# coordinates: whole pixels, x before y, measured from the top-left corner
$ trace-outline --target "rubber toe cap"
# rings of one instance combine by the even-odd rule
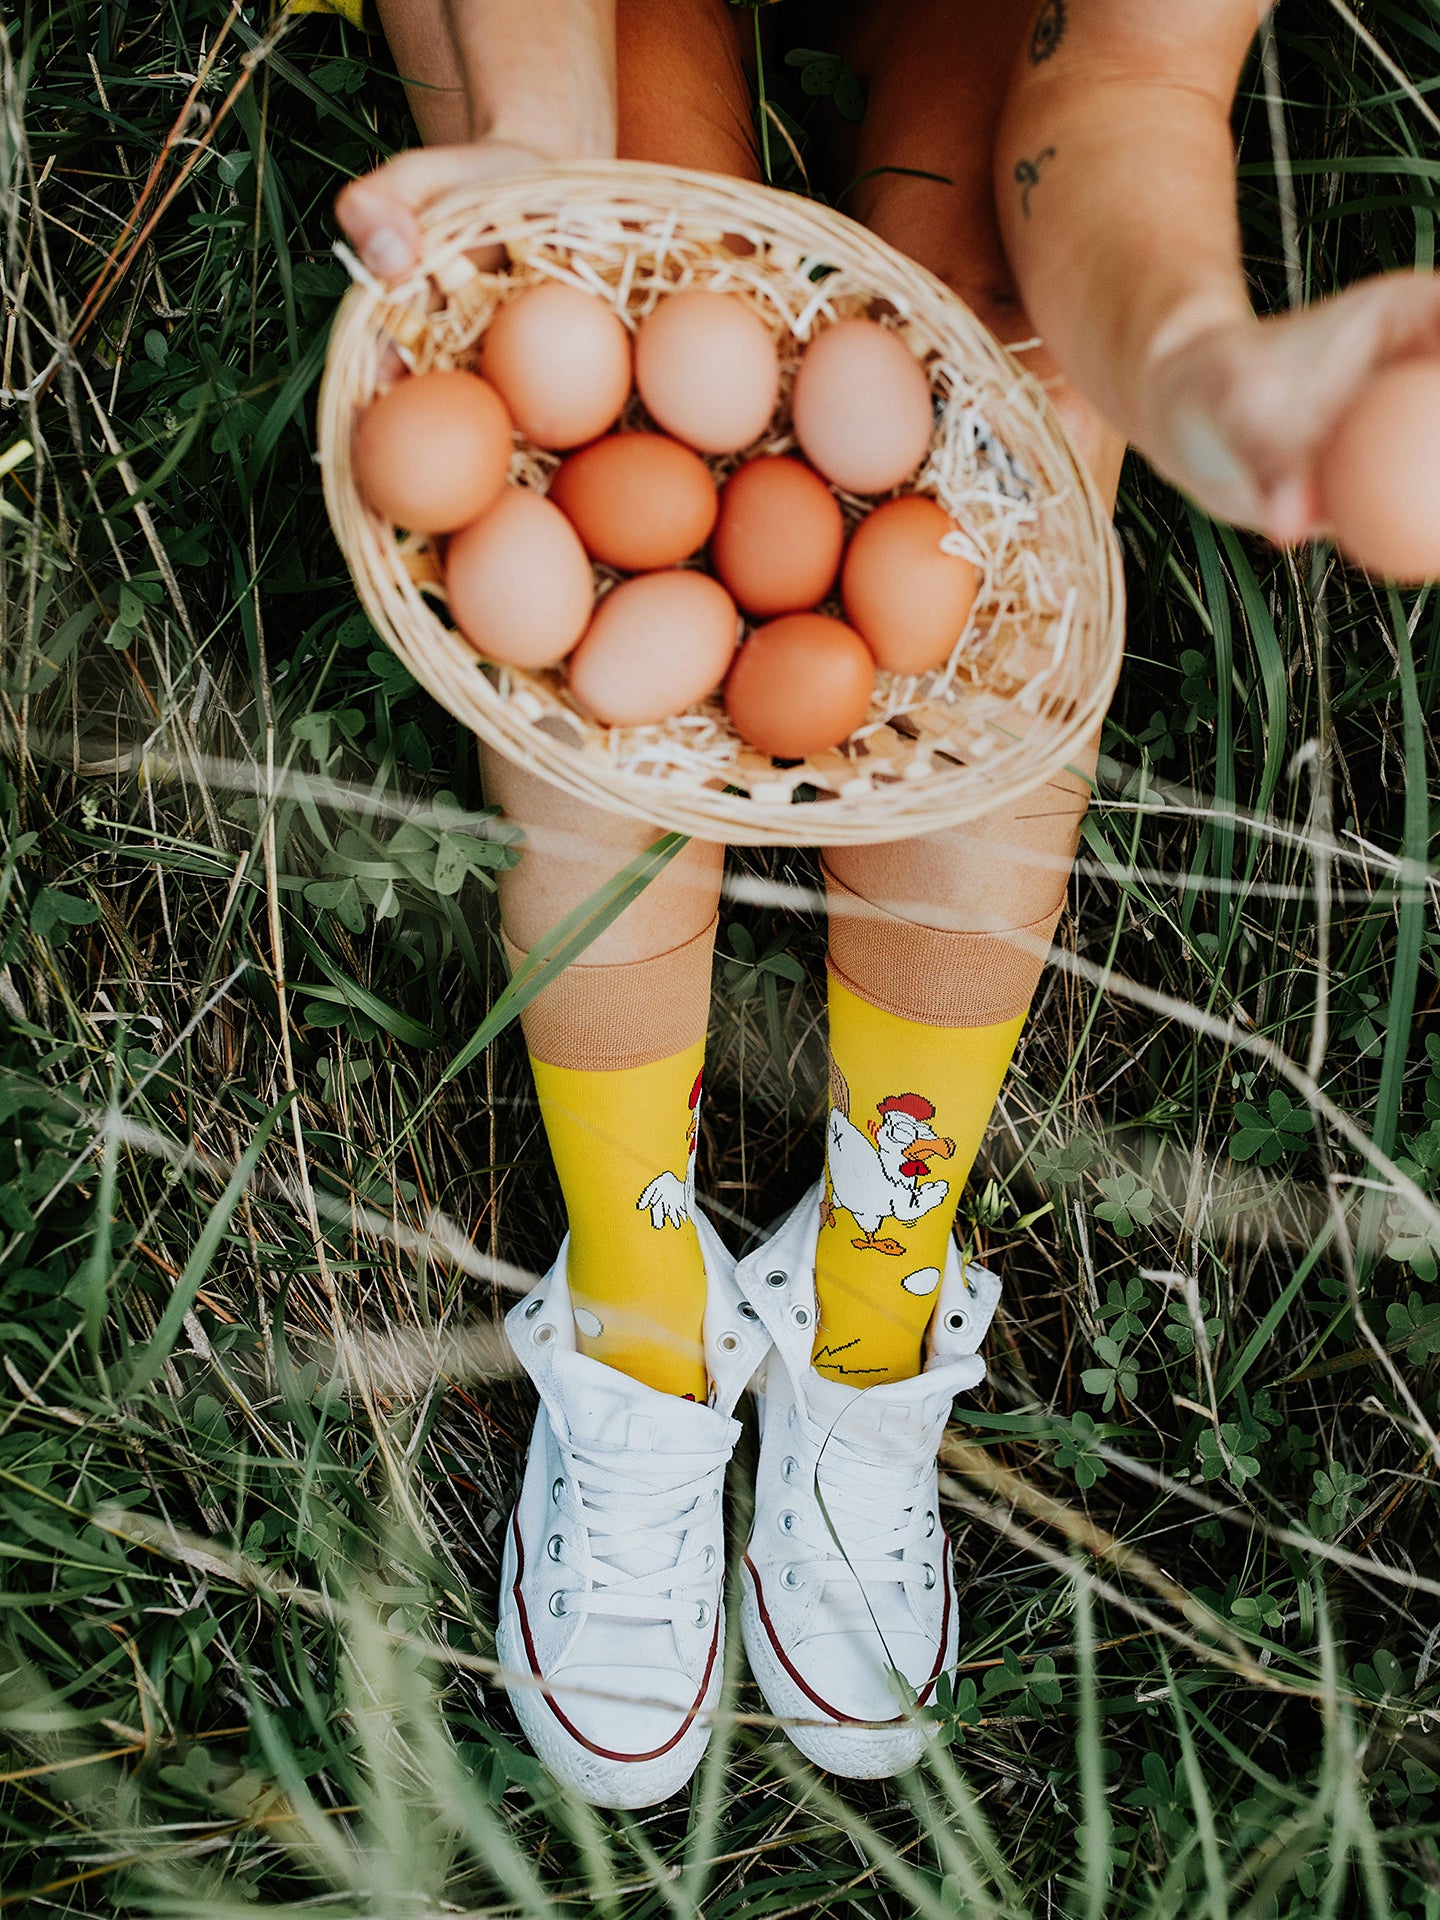
[[[826,1704],[822,1710],[841,1720],[888,1722],[906,1714],[905,1685],[917,1695],[927,1687],[936,1666],[937,1650],[934,1642],[920,1633],[894,1633],[882,1644],[872,1635],[823,1633],[807,1636],[799,1646],[790,1650],[790,1661],[806,1687]]]
[[[677,1744],[693,1721],[690,1711],[697,1695],[694,1680],[672,1669],[582,1666],[563,1669],[552,1678],[550,1690],[553,1707],[571,1735],[600,1757],[617,1762],[638,1762],[657,1758]]]

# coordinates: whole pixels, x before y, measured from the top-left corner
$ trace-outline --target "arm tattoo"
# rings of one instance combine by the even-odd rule
[[[1038,152],[1033,159],[1022,158],[1015,163],[1012,176],[1020,190],[1020,202],[1022,214],[1028,219],[1030,211],[1029,198],[1032,189],[1040,184],[1040,169],[1045,162],[1055,157],[1056,151],[1053,146],[1047,146]]]
[[[1036,66],[1050,59],[1058,49],[1065,35],[1067,24],[1066,0],[1043,0],[1033,28],[1029,46],[1030,65]]]

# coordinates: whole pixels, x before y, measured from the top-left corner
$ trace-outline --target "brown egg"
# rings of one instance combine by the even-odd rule
[[[1412,585],[1440,576],[1440,365],[1434,359],[1400,364],[1375,374],[1339,423],[1317,464],[1324,510],[1341,550],[1372,574]]]
[[[837,572],[844,543],[844,519],[831,487],[795,458],[772,456],[751,461],[734,472],[721,490],[719,513],[710,549],[713,568],[744,610],[761,618],[812,607],[829,593]]]
[[[618,585],[601,601],[588,630],[569,662],[569,683],[576,701],[597,720],[612,726],[643,725],[663,720],[688,709],[721,684],[735,652],[738,618],[732,599],[714,579],[697,571],[674,571],[650,573]]]
[[[353,446],[353,474],[362,493],[375,510],[402,528],[425,534],[448,533],[476,519],[494,502],[504,483],[512,448],[511,420],[501,397],[488,382],[467,371],[436,371],[402,379],[368,407],[356,427]]]
[[[483,336],[480,368],[506,401],[521,432],[538,446],[558,450],[580,445],[609,430],[621,413],[631,387],[631,342],[627,330],[614,311],[599,297],[556,282],[534,286],[500,308]]]
[[[719,510],[715,484],[706,466],[694,452],[666,436],[628,431],[602,438],[563,461],[550,483],[549,498],[568,516],[590,554],[603,563],[633,573],[667,568],[696,552],[708,538]]]
[[[846,553],[841,585],[847,617],[868,644],[879,666],[901,673],[918,675],[946,661],[968,621],[980,582],[979,570],[968,560],[942,551],[940,540],[959,529],[934,499],[912,494],[880,505],[855,528]]]
[[[463,634],[487,659],[535,669],[556,663],[576,645],[589,622],[593,603],[593,575],[584,547],[565,516],[543,496],[526,488],[510,487],[481,519],[452,536],[446,553],[445,576],[451,614]]]
[[[840,621],[813,612],[787,615],[755,630],[740,649],[726,683],[725,700],[730,723],[746,742],[777,758],[796,759],[836,746],[849,737],[866,717],[874,685],[874,660],[861,637]]]
[[[885,492],[901,484],[915,471],[928,449],[934,424],[930,384],[924,369],[895,333],[867,319],[842,320],[817,334],[806,349],[796,375],[792,397],[792,418],[797,441],[812,464],[838,488],[861,495]]]
[[[691,446],[710,453],[734,452],[755,440],[770,422],[778,398],[779,368],[777,349],[769,330],[753,311],[732,295],[697,290],[674,293],[662,299],[638,326],[635,344],[636,385],[645,405],[658,424]]]

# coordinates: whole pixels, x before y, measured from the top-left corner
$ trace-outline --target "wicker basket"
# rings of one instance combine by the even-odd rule
[[[1120,666],[1123,601],[1118,552],[1105,510],[1038,385],[941,282],[844,216],[799,198],[717,175],[619,161],[516,175],[451,197],[424,216],[424,271],[400,287],[383,288],[358,272],[333,328],[318,417],[328,513],[368,614],[418,682],[485,740],[578,798],[708,839],[740,844],[833,844],[895,839],[938,830],[1014,800],[1052,777],[1098,726]],[[468,364],[497,305],[546,277],[598,292],[633,326],[669,289],[704,286],[736,294],[764,319],[781,349],[782,399],[772,430],[745,453],[709,462],[718,480],[743,459],[789,448],[788,388],[800,352],[818,325],[860,313],[885,320],[928,368],[938,420],[928,459],[909,489],[933,494],[963,527],[984,580],[970,624],[944,668],[914,679],[881,672],[868,720],[847,745],[795,764],[774,762],[737,739],[717,697],[659,726],[605,729],[570,702],[562,670],[531,672],[485,665],[446,620],[439,565],[425,540],[400,537],[360,499],[351,471],[352,432],[393,344],[413,371]],[[512,460],[511,481],[544,489],[559,457],[521,443]],[[474,264],[496,242],[511,264],[495,272]],[[875,502],[840,498],[852,523]],[[622,425],[648,424],[633,398]],[[617,577],[597,568],[601,589]]]

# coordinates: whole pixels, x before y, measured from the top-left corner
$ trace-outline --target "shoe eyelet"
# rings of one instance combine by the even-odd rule
[[[782,1270],[772,1270],[765,1275],[765,1281],[768,1286],[776,1288],[785,1286],[788,1282],[788,1274]]]
[[[552,1484],[551,1495],[552,1503],[558,1504],[560,1497],[565,1490],[565,1480],[561,1477],[557,1477]]]
[[[927,1539],[933,1537],[937,1524],[937,1514],[931,1509],[926,1515],[926,1528],[925,1535]]]
[[[707,1573],[713,1570],[716,1563],[716,1554],[713,1547],[708,1546],[703,1550],[702,1563],[702,1570]]]
[[[788,1483],[792,1483],[797,1479],[799,1472],[799,1463],[794,1457],[788,1456],[782,1461],[781,1478]]]
[[[562,1555],[564,1543],[563,1536],[557,1533],[550,1536],[547,1542],[546,1550],[549,1558],[553,1561],[558,1562]]]
[[[563,1591],[558,1590],[549,1597],[548,1609],[552,1616],[559,1618],[565,1617],[567,1612],[566,1597]]]
[[[537,1296],[525,1304],[523,1311],[525,1319],[533,1319],[537,1313],[541,1311],[545,1303],[543,1296]]]
[[[732,1331],[726,1331],[718,1336],[717,1345],[720,1351],[727,1354],[732,1354],[738,1350],[741,1344],[740,1336]]]
[[[797,1305],[792,1311],[792,1320],[797,1327],[804,1329],[810,1326],[812,1319],[811,1311],[806,1307]]]
[[[792,1533],[797,1523],[797,1516],[793,1511],[787,1510],[779,1514],[778,1521],[780,1531],[788,1535]]]
[[[929,1563],[925,1563],[923,1570],[924,1576],[924,1586],[927,1591],[931,1590],[936,1586],[937,1576],[935,1567]]]
[[[968,1330],[970,1323],[970,1316],[967,1310],[961,1309],[952,1309],[945,1314],[944,1324],[947,1331],[952,1334],[959,1335]]]
[[[553,1323],[542,1323],[535,1331],[532,1337],[534,1344],[541,1346],[549,1344],[555,1337],[556,1330]]]
[[[737,1311],[740,1317],[752,1322],[758,1321],[759,1316],[757,1310],[747,1301],[740,1301],[737,1306]]]
[[[712,1609],[709,1603],[703,1600],[697,1603],[694,1616],[694,1625],[698,1628],[705,1628],[710,1622],[712,1617]]]
[[[791,1591],[797,1590],[803,1584],[796,1569],[793,1565],[788,1565],[781,1570],[779,1577],[781,1585]]]

